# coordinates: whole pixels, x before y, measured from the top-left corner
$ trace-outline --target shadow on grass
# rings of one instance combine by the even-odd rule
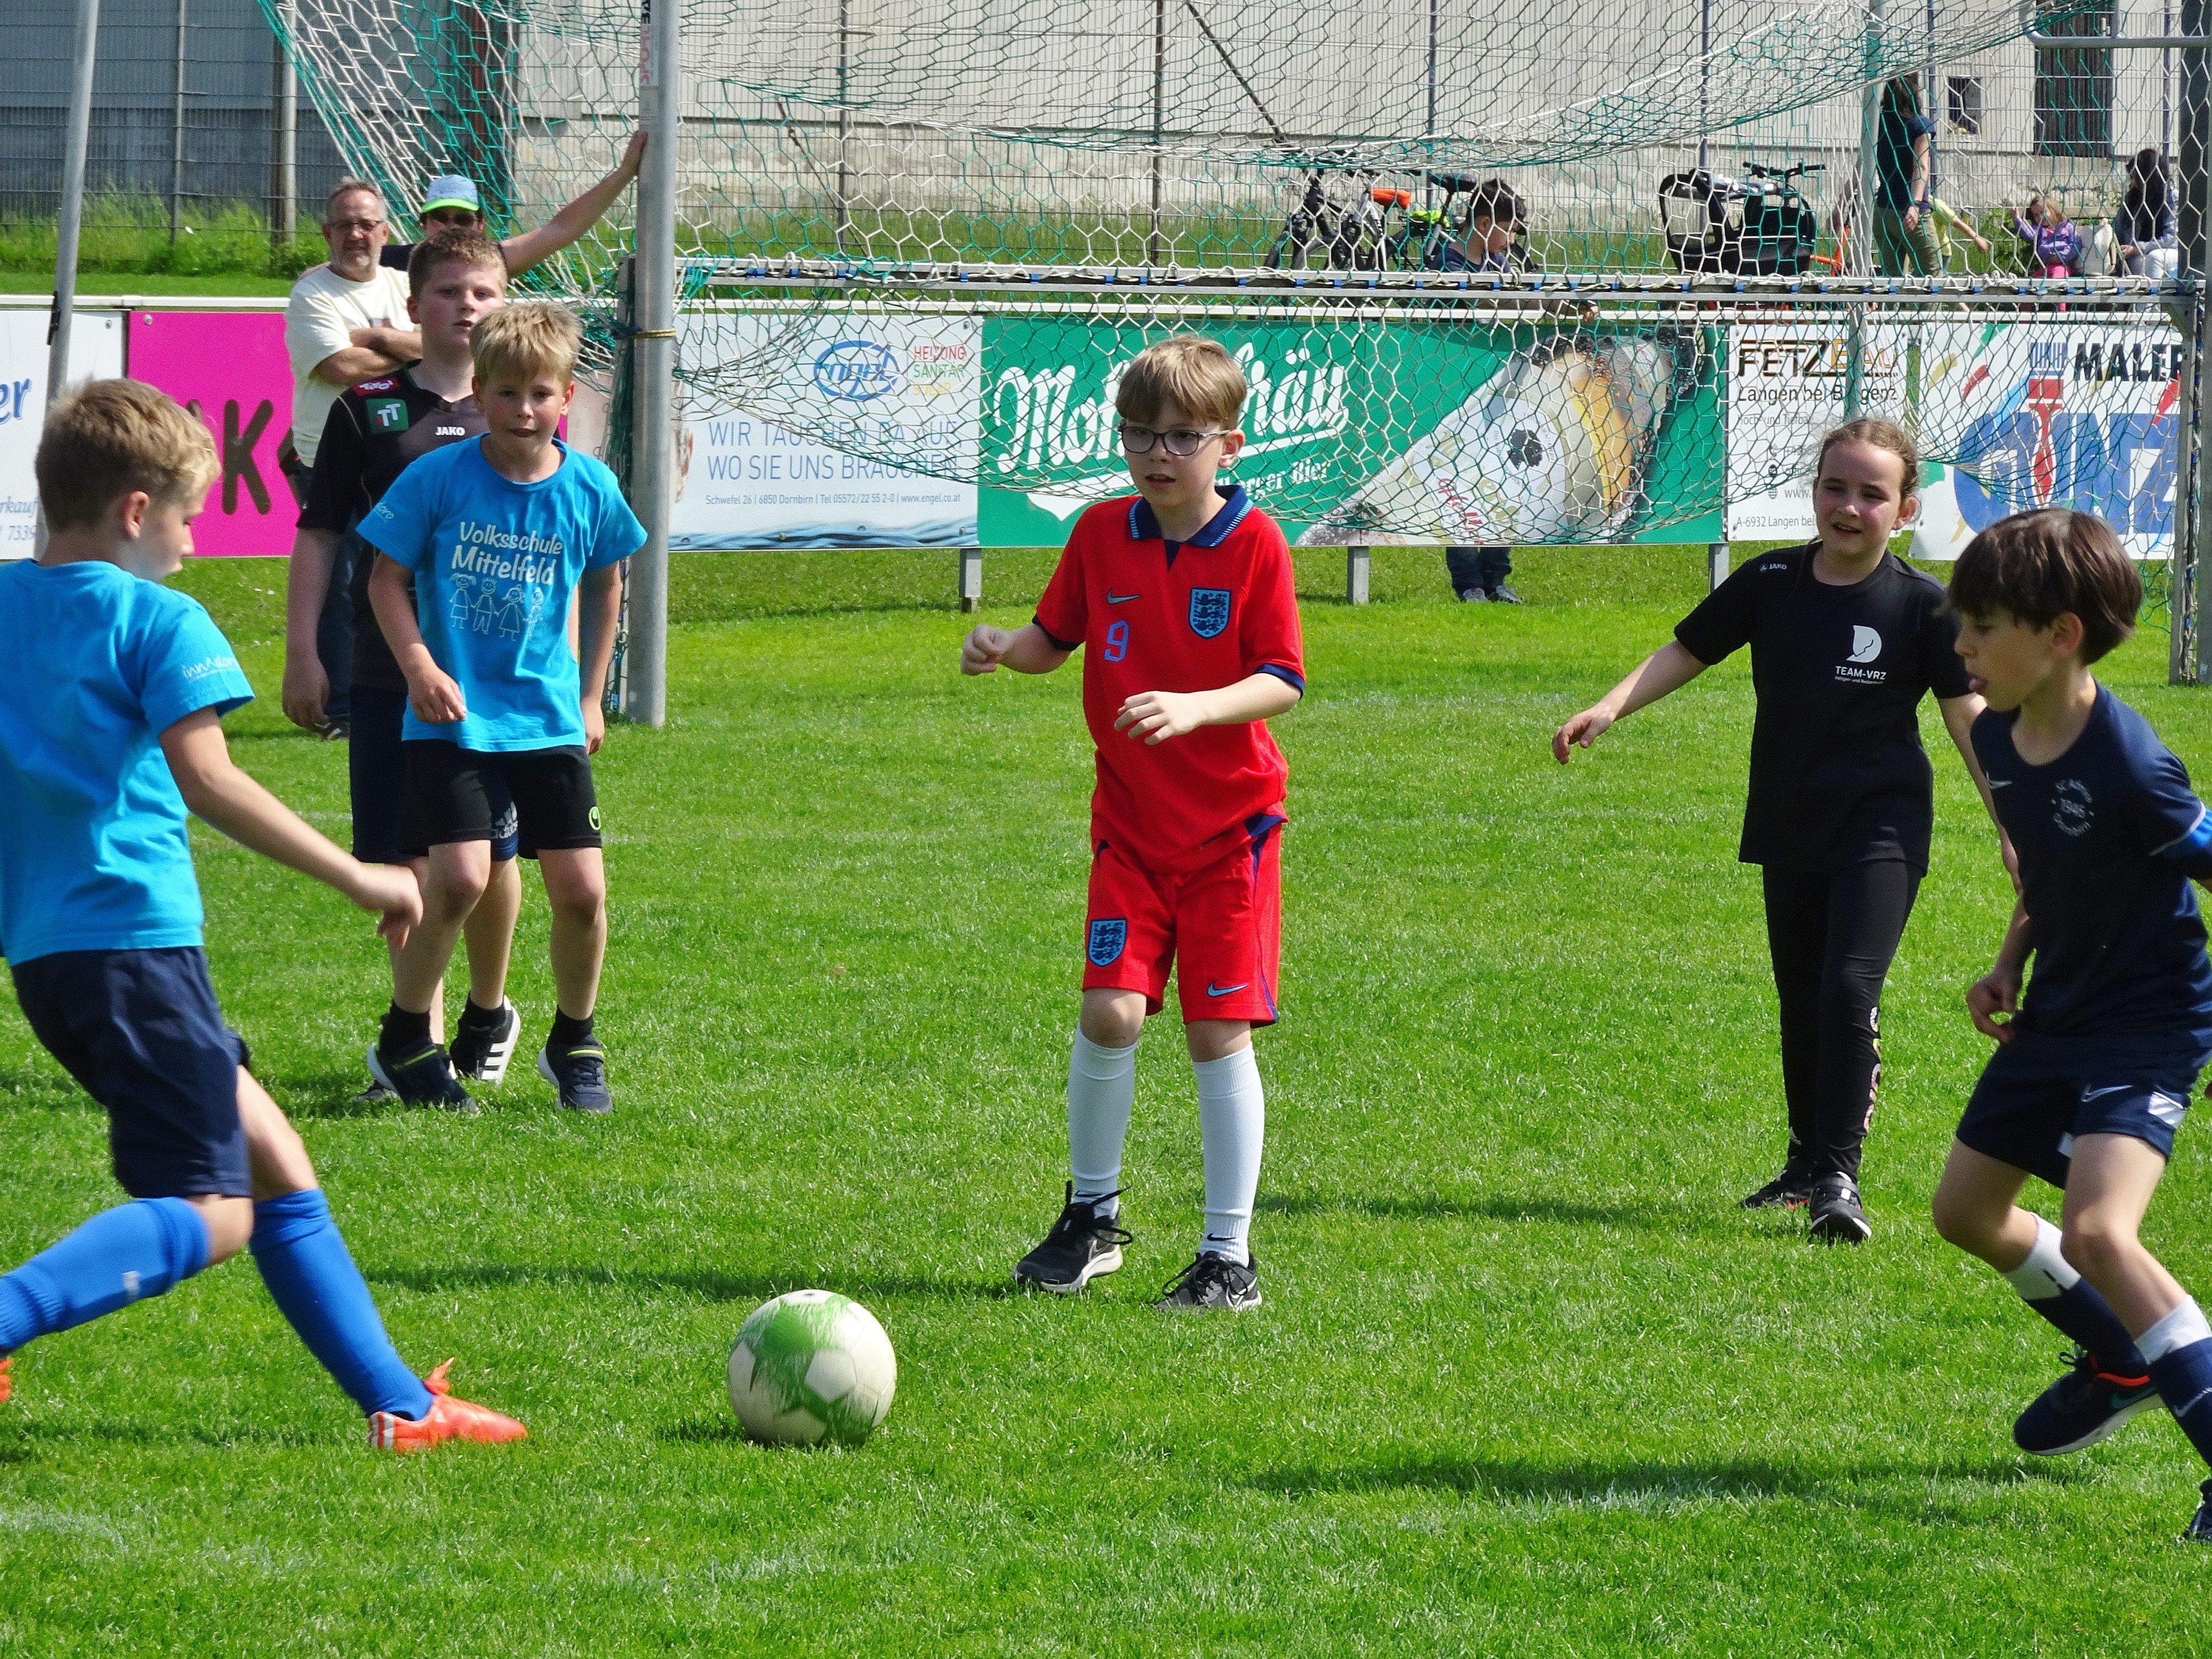
[[[1652,1202],[1605,1203],[1505,1194],[1452,1199],[1435,1194],[1409,1194],[1406,1196],[1267,1194],[1256,1200],[1256,1208],[1264,1212],[1291,1216],[1348,1213],[1394,1220],[1481,1220],[1623,1227],[1680,1232],[1694,1229],[1712,1218],[1703,1211]]]
[[[655,1438],[667,1443],[697,1445],[714,1445],[727,1444],[749,1447],[756,1444],[737,1422],[723,1419],[703,1419],[659,1427],[653,1431]]]
[[[759,1276],[703,1270],[649,1271],[596,1267],[530,1264],[471,1264],[431,1267],[383,1269],[366,1275],[375,1283],[432,1294],[469,1289],[531,1285],[684,1296],[708,1301],[755,1304],[791,1291],[822,1286],[864,1302],[871,1298],[914,1298],[975,1302],[1009,1299],[1018,1292],[1010,1279],[830,1274],[822,1279],[801,1273]]]
[[[1749,1458],[1668,1463],[1632,1461],[1545,1466],[1519,1460],[1385,1455],[1371,1462],[1279,1470],[1256,1474],[1245,1483],[1254,1489],[1286,1497],[1419,1490],[1461,1492],[1504,1502],[1634,1510],[1727,1499],[1808,1498],[1871,1509],[1928,1510],[1936,1506],[1923,1487],[1929,1482],[1959,1482],[1996,1489],[2031,1485],[2063,1486],[2094,1477],[2090,1468],[1993,1458],[1913,1462],[1886,1460],[1827,1466]]]

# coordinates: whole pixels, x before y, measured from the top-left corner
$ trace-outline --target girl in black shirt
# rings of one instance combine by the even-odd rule
[[[1888,554],[1890,534],[1917,507],[1917,449],[1905,433],[1885,420],[1855,420],[1824,438],[1814,485],[1819,536],[1803,547],[1755,556],[1677,625],[1675,638],[1554,735],[1553,753],[1562,765],[1623,717],[1662,698],[1748,643],[1757,700],[1741,861],[1760,865],[1778,1005],[1790,1148],[1781,1174],[1742,1200],[1747,1207],[1808,1205],[1814,1237],[1858,1243],[1871,1235],[1856,1181],[1879,1077],[1878,1012],[1881,990],[1927,865],[1933,812],[1931,767],[1919,740],[1917,706],[1930,690],[1986,806],[1990,799],[1968,735],[1981,708],[1953,646],[1958,628],[1941,585]]]

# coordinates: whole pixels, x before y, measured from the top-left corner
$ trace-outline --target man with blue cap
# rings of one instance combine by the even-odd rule
[[[639,172],[647,137],[641,131],[632,135],[618,167],[558,211],[546,224],[500,240],[510,276],[518,276],[575,242],[593,226]],[[420,234],[426,237],[445,228],[485,228],[480,193],[475,182],[459,175],[445,175],[430,180],[418,218]],[[388,244],[380,253],[382,264],[404,270],[414,244]]]

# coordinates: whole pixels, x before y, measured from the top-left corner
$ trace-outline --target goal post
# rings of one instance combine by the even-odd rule
[[[640,124],[648,141],[638,181],[635,253],[629,264],[628,422],[631,453],[628,492],[648,539],[631,562],[624,605],[625,639],[622,711],[628,720],[657,728],[665,722],[670,516],[673,501],[672,437],[675,410],[677,191],[682,137],[682,0],[643,0],[639,80]]]

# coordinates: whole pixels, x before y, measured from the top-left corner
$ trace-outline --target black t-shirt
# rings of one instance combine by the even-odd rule
[[[1901,860],[1924,873],[1932,829],[1932,769],[1919,738],[1917,705],[1930,691],[1943,700],[1969,694],[1969,679],[1954,648],[1958,624],[1941,584],[1887,554],[1869,576],[1848,586],[1821,583],[1812,570],[1818,543],[1756,556],[1741,566],[1677,626],[1675,640],[1708,666],[1749,644],[1757,701],[1741,860],[1803,872],[1830,872],[1868,860]]]
[[[2212,878],[2212,825],[2181,764],[2138,714],[2100,686],[2089,720],[2076,740],[2055,762],[2033,767],[2021,758],[2011,738],[2018,711],[1984,711],[1972,727],[1972,743],[1990,782],[2000,820],[2015,848],[2030,926],[2033,966],[2021,1016],[2023,1030],[2071,1038],[2212,1027],[2212,966],[2207,963],[2205,932],[2190,878]]]
[[[488,425],[472,395],[450,404],[422,388],[404,368],[393,375],[356,385],[338,398],[330,412],[298,524],[302,528],[342,532],[352,528],[376,503],[404,468],[422,453],[484,432]],[[354,623],[353,684],[404,692],[406,683],[374,617],[368,595],[374,550],[367,550],[356,561],[350,587]]]
[[[380,264],[404,271],[408,269],[410,259],[416,244],[411,243],[387,243],[380,256]]]

